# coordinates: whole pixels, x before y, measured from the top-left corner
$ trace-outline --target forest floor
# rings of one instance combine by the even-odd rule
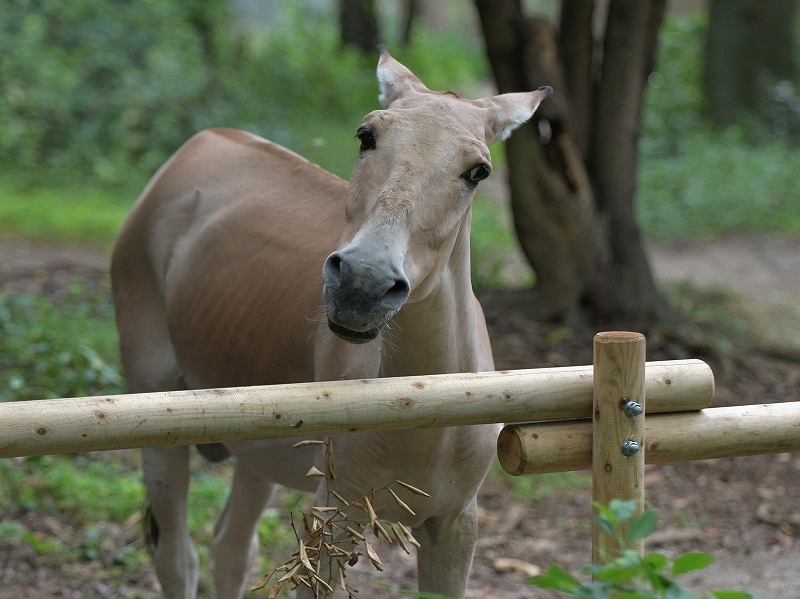
[[[701,242],[668,243],[650,248],[655,276],[681,309],[698,313],[711,306],[721,306],[739,328],[733,339],[742,341],[688,347],[659,330],[643,331],[648,337],[648,360],[700,357],[709,361],[717,377],[714,406],[800,401],[800,364],[795,360],[800,348],[800,239],[756,236]],[[716,562],[703,572],[684,575],[682,582],[697,593],[719,588],[744,588],[766,599],[800,599],[800,453],[646,466],[646,496],[659,515],[658,529],[648,540],[648,548],[672,556],[688,551],[706,551],[716,555]],[[478,598],[549,598],[557,595],[525,585],[522,571],[502,571],[500,558],[514,558],[540,569],[555,561],[574,574],[590,561],[591,490],[588,475],[575,476],[566,484],[555,482],[552,489],[531,489],[529,495],[511,489],[508,480],[494,472],[485,483],[480,494],[480,535],[467,597]],[[509,293],[490,292],[482,294],[498,369],[591,364],[593,333],[619,327],[611,321],[598,328],[571,329],[527,320],[523,303],[509,301]],[[144,572],[125,589],[103,583],[101,567],[66,565],[60,568],[42,564],[29,546],[17,545],[0,549],[0,599],[24,599],[126,597],[157,597],[152,571]],[[0,241],[0,290],[55,295],[77,280],[85,289],[108,293],[105,255],[82,247],[52,247],[15,241]],[[394,587],[415,588],[415,561],[394,546],[376,546],[387,569],[376,578]],[[366,597],[397,597],[372,585],[373,572],[357,572],[353,575]],[[49,517],[39,528],[57,535],[64,527]]]

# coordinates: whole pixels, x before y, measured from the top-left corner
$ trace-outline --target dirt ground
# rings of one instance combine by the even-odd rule
[[[686,575],[681,581],[698,593],[715,588],[745,588],[767,599],[800,599],[800,453],[673,464],[647,467],[645,481],[647,498],[659,512],[658,530],[649,540],[648,547],[671,556],[697,550],[712,552],[718,560],[702,573]],[[800,346],[800,240],[775,237],[747,237],[709,242],[660,245],[650,249],[656,278],[666,287],[689,283],[708,297],[735,304],[761,338],[792,355]],[[523,585],[523,572],[498,572],[498,558],[515,558],[542,570],[555,561],[574,573],[590,561],[590,488],[570,486],[535,502],[512,495],[507,483],[495,476],[486,482],[480,496],[480,537],[468,593],[468,598],[547,598],[555,595]],[[499,369],[590,364],[593,330],[574,331],[527,320],[521,310],[509,309],[501,294],[492,293],[482,296]],[[648,336],[648,360],[707,356],[715,371],[717,390],[714,405],[731,405],[800,400],[800,364],[764,354],[716,360],[714,354],[706,356],[702,348],[688,349],[661,337],[658,331],[644,331]],[[85,248],[46,246],[0,240],[0,290],[39,293],[55,296],[77,279],[90,289],[107,290],[106,256]],[[85,575],[77,563],[57,568],[41,566],[32,551],[21,548],[0,553],[0,599],[85,598],[147,596],[156,584],[151,572],[119,589]],[[377,547],[387,569],[376,578],[394,587],[415,588],[414,560],[393,547]],[[360,572],[362,597],[391,597],[398,595],[375,589],[368,580],[374,572]],[[58,522],[41,523],[41,529],[58,532]]]

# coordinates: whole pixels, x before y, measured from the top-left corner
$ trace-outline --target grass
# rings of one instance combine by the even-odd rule
[[[32,175],[22,177],[5,174],[0,179],[0,235],[34,241],[82,243],[109,251],[118,230],[138,192],[134,187],[143,187],[146,179],[139,174],[138,181],[125,188],[109,188],[94,180],[88,182],[45,179],[37,183],[32,181]]]
[[[118,586],[142,585],[151,560],[140,534],[142,508],[145,503],[138,452],[120,451],[67,456],[44,456],[0,461],[0,552],[32,552],[30,559],[44,567],[54,567],[62,564],[85,565],[106,581]],[[200,597],[213,597],[213,587],[210,550],[214,535],[213,523],[224,505],[232,472],[231,464],[209,464],[194,454],[189,495],[189,529],[196,543],[201,565]],[[268,510],[259,527],[263,550],[256,568],[266,571],[284,556],[296,542],[288,523],[287,512],[299,509],[302,494],[281,491],[277,508]],[[125,596],[130,596],[131,589],[127,588]]]

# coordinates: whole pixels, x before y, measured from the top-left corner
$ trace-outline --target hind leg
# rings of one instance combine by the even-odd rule
[[[436,593],[455,598],[464,597],[471,567],[474,550],[478,535],[477,518],[477,503],[474,498],[461,513],[455,516],[436,517],[426,520],[421,527],[413,530],[422,547],[418,550],[418,569],[419,591]]]
[[[153,559],[154,565],[166,599],[195,599],[198,581],[198,557],[187,528],[187,497],[189,477],[189,447],[147,448],[142,450],[144,477],[149,502],[158,531]]]
[[[232,487],[225,509],[217,523],[214,550],[214,571],[217,599],[239,599],[243,596],[248,580],[248,575],[258,553],[259,544],[257,527],[260,517],[274,491],[276,485],[272,483],[260,472],[256,462],[239,458],[235,469]]]

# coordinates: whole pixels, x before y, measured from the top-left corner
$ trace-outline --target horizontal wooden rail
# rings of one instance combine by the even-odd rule
[[[651,415],[645,419],[644,446],[645,463],[654,464],[703,459],[800,451],[800,402],[780,403],[706,409],[702,411]],[[592,421],[591,419],[505,426],[498,440],[498,454],[501,465],[510,474],[519,475],[576,470],[589,470],[592,466]]]
[[[168,445],[176,445],[283,437],[308,437],[349,432],[589,417],[592,409],[592,366],[412,377],[122,395],[53,400],[0,403],[0,457],[7,457]],[[715,386],[710,368],[699,359],[647,363],[646,368],[647,409],[649,413],[697,410],[710,404]]]

